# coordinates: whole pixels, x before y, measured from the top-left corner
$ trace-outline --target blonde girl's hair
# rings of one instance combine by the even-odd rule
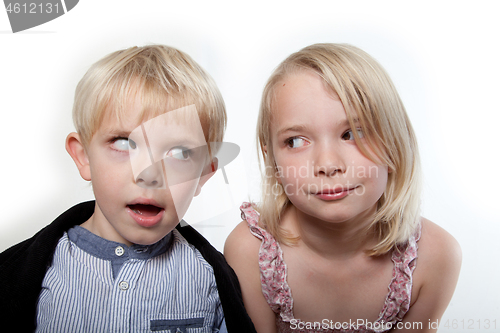
[[[279,241],[289,245],[295,244],[299,238],[293,238],[280,227],[280,216],[286,207],[291,204],[276,177],[277,173],[272,148],[271,135],[272,113],[276,86],[287,77],[303,70],[316,72],[324,81],[325,85],[338,95],[344,107],[351,128],[360,128],[365,138],[362,143],[357,131],[353,131],[358,147],[369,159],[388,166],[390,171],[386,189],[377,204],[377,211],[374,219],[369,228],[376,232],[379,240],[378,244],[368,251],[369,255],[381,255],[391,250],[395,245],[405,243],[415,231],[420,221],[420,195],[421,181],[419,155],[415,134],[402,102],[390,78],[380,64],[365,52],[353,46],[344,44],[316,44],[307,47],[291,55],[277,67],[267,82],[263,93],[257,127],[257,144],[264,162],[262,202],[257,208],[260,212],[262,225]]]
[[[83,143],[86,148],[105,117],[115,117],[118,121],[122,118],[127,106],[134,102],[136,98],[140,98],[142,109],[138,118],[138,122],[157,116],[168,111],[195,104],[207,142],[222,142],[227,119],[225,105],[221,94],[214,81],[206,71],[202,68],[187,54],[169,46],[161,45],[149,45],[141,47],[132,47],[109,54],[91,66],[76,88],[73,111],[73,121]]]

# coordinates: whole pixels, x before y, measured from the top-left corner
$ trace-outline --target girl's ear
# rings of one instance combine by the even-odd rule
[[[202,177],[201,175],[194,195],[195,196],[199,195],[204,184],[214,175],[218,168],[218,160],[215,156],[212,161],[212,162],[207,164],[202,172]]]
[[[67,151],[75,163],[78,169],[81,176],[84,180],[90,181],[91,179],[89,160],[86,152],[84,147],[78,134],[72,131],[67,137],[65,146]]]

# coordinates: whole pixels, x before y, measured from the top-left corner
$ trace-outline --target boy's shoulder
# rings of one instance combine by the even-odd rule
[[[223,255],[216,249],[211,245],[209,241],[191,226],[189,225],[181,225],[184,223],[179,223],[176,227],[173,232],[174,237],[175,237],[174,241],[176,241],[183,246],[188,247],[195,253],[199,253],[205,261],[212,267],[216,264],[221,265],[225,265],[227,264]]]
[[[241,333],[246,332],[255,332],[254,325],[245,310],[243,304],[240,286],[236,274],[226,261],[225,257],[217,250],[200,234],[196,230],[190,226],[182,226],[179,224],[176,229],[190,245],[194,246],[208,263],[213,267],[213,271],[216,279],[220,297],[224,311],[228,331],[237,331]]]
[[[188,241],[182,234],[196,232],[196,230],[187,231],[185,226],[177,228],[172,231],[172,242],[170,246],[170,254],[167,259],[181,262],[185,265],[191,266],[195,265],[195,266],[210,272],[213,276],[214,271],[212,266],[205,258],[198,248],[200,245],[200,241],[207,241],[202,235],[198,235],[202,238],[194,240],[194,244]],[[216,255],[217,250],[210,245],[205,248],[205,254]]]
[[[11,247],[0,254],[0,293],[2,297],[0,304],[0,312],[12,320],[4,324],[9,328],[10,323],[15,323],[15,330],[22,331],[34,330],[35,323],[32,319],[36,317],[36,306],[42,283],[47,270],[51,263],[56,248],[63,234],[73,226],[85,222],[94,212],[94,202],[90,201],[76,205],[63,213],[51,223],[39,231],[32,237]]]

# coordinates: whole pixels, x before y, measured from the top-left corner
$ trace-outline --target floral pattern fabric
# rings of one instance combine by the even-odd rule
[[[283,257],[283,252],[279,244],[269,232],[259,226],[259,214],[250,203],[243,203],[240,208],[243,219],[247,221],[251,233],[262,241],[259,253],[259,262],[262,291],[267,302],[276,315],[276,325],[280,333],[298,332],[303,333],[313,333],[317,332],[328,333],[378,333],[388,331],[402,320],[409,308],[412,289],[412,275],[416,265],[417,251],[418,247],[417,243],[420,237],[420,225],[417,231],[404,246],[400,246],[393,250],[391,257],[394,265],[392,279],[389,285],[389,290],[383,307],[377,320],[369,327],[363,325],[340,328],[315,329],[299,328],[308,326],[293,317],[293,300],[290,287],[287,282],[287,267]]]

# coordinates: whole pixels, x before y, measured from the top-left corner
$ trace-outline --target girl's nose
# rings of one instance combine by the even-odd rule
[[[322,147],[315,152],[316,157],[314,161],[314,172],[315,176],[326,176],[331,177],[340,174],[344,174],[346,171],[346,165],[344,159],[340,150],[330,146]]]
[[[163,175],[163,169],[162,164],[163,160],[161,160],[151,165],[145,169],[137,176],[136,180],[136,184],[141,187],[146,188],[161,188],[164,186],[165,182]]]

